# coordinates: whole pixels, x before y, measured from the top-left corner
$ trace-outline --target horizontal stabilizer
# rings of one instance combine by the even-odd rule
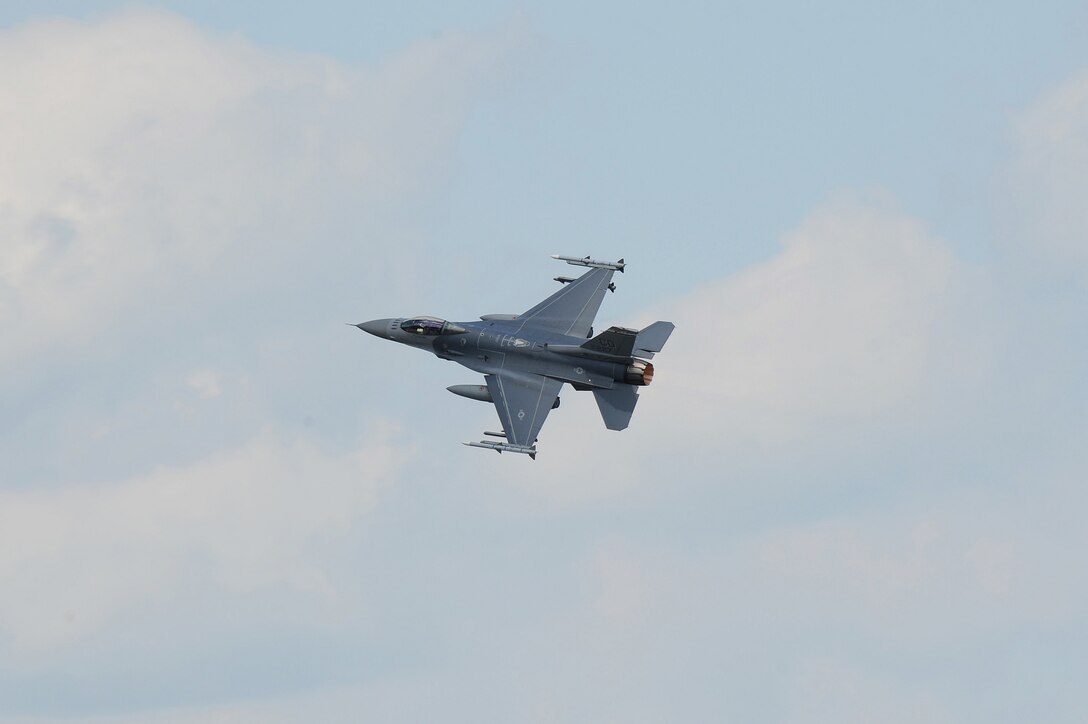
[[[634,343],[634,356],[652,358],[656,352],[660,352],[675,328],[674,323],[663,321],[657,321],[637,333]]]
[[[614,430],[622,430],[628,427],[632,415],[638,399],[638,395],[635,387],[628,385],[624,385],[611,389],[603,390],[597,389],[593,391],[594,396],[607,429]]]

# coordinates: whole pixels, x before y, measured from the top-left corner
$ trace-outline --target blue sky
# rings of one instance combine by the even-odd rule
[[[957,722],[1084,721],[1088,584],[1079,554],[1084,548],[1088,246],[1088,10],[1082,4],[844,3],[748,7],[472,3],[251,5],[5,2],[0,17],[0,465],[0,721],[576,721]],[[629,267],[597,318],[600,324],[678,323],[628,431],[605,431],[592,401],[568,390],[543,433],[537,462],[459,446],[496,424],[492,409],[445,393],[444,386],[478,381],[465,370],[361,334],[342,323],[421,313],[456,319],[524,310],[554,290],[555,253],[627,258]]]

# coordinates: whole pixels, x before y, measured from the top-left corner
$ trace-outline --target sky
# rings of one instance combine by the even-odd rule
[[[1088,461],[1088,8],[1082,3],[866,2],[642,5],[626,3],[131,3],[6,1],[0,5],[0,706],[0,722],[605,722],[721,721],[802,722],[1088,722],[1088,535],[1083,524]],[[446,385],[481,382],[468,370],[344,326],[372,318],[428,314],[454,320],[524,311],[555,290],[556,253],[628,261],[596,324],[638,327],[662,318],[677,324],[628,430],[606,431],[592,400],[567,388],[541,435],[537,461],[462,447],[498,422],[491,407],[448,394]]]

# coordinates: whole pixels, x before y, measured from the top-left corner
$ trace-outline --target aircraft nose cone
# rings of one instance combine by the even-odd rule
[[[364,322],[354,325],[358,328],[373,335],[381,337],[387,336],[390,320],[391,319],[377,319]]]

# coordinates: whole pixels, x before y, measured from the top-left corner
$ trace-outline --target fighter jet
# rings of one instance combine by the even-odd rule
[[[474,321],[456,323],[429,316],[377,319],[353,325],[372,335],[429,351],[484,375],[485,384],[456,385],[446,388],[455,394],[494,404],[504,431],[483,434],[505,440],[463,443],[472,447],[526,454],[535,459],[537,437],[551,409],[559,407],[559,393],[565,383],[580,391],[592,391],[607,429],[624,430],[628,425],[638,399],[638,387],[649,385],[654,377],[653,355],[661,350],[675,327],[671,322],[658,321],[641,330],[613,326],[595,337],[591,326],[607,291],[614,291],[613,273],[624,271],[624,259],[614,262],[555,255],[555,259],[590,269],[579,277],[555,277],[564,287],[521,314],[487,314]]]

